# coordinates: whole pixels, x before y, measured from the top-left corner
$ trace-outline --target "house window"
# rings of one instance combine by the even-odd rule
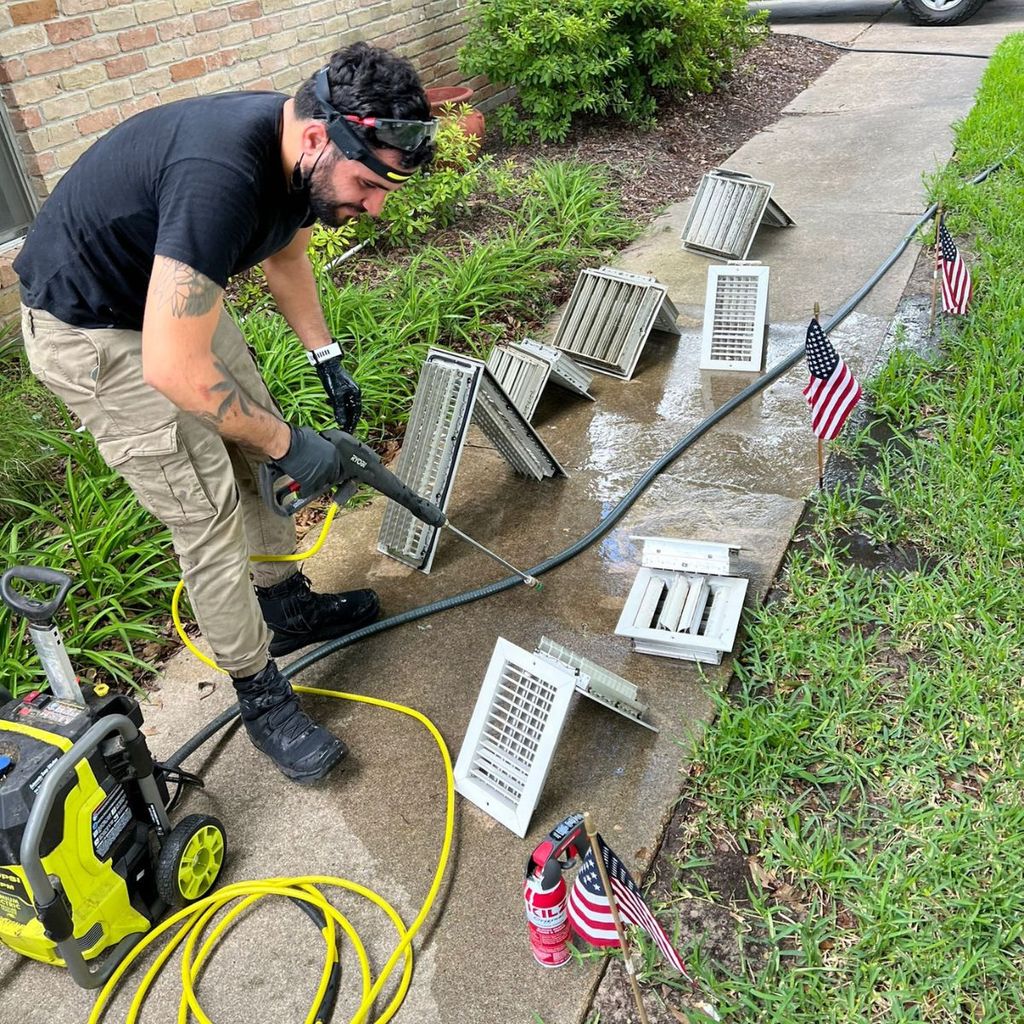
[[[23,235],[33,217],[34,206],[24,173],[19,161],[13,134],[4,109],[0,106],[0,245]]]

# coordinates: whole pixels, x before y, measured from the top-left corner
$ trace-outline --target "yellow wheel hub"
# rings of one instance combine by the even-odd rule
[[[223,863],[225,844],[223,834],[215,825],[206,825],[199,828],[189,840],[182,854],[178,868],[178,888],[184,898],[188,901],[196,900],[206,894],[214,884]]]

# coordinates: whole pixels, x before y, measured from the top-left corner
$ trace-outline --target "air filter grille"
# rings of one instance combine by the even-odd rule
[[[455,768],[456,790],[521,837],[526,834],[553,756],[574,688],[573,676],[566,668],[537,657],[499,637],[490,662]]]
[[[625,603],[616,628],[616,634],[632,638],[634,650],[645,653],[718,664],[734,644],[748,583],[746,578],[719,574],[714,571],[692,571],[694,566],[703,563],[706,568],[727,569],[733,548],[726,545],[664,538],[644,538],[643,562]]]
[[[593,378],[591,374],[562,351],[529,338],[525,338],[518,342],[514,343],[513,347],[544,360],[549,364],[551,371],[551,380],[560,386],[590,400],[594,400],[588,391]]]
[[[605,267],[581,272],[555,335],[554,346],[599,372],[627,379],[632,376],[644,344],[653,328],[679,335],[676,323],[678,313],[667,296],[665,287],[653,278]]]
[[[649,706],[639,701],[637,687],[623,678],[546,637],[542,636],[537,646],[537,654],[551,659],[575,671],[576,690],[585,696],[654,732],[659,730],[646,719]]]
[[[736,264],[709,268],[704,319],[700,368],[759,371],[763,358],[766,328],[769,268],[765,266]]]
[[[542,392],[551,372],[549,363],[518,347],[495,346],[487,360],[487,367],[506,394],[526,420],[531,420]]]

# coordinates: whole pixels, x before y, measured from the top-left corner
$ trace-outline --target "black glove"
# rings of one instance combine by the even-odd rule
[[[341,474],[341,456],[336,446],[309,427],[290,425],[291,443],[285,455],[276,460],[277,465],[289,476],[300,485],[299,497],[310,497],[324,492],[333,485],[339,482]]]
[[[360,388],[354,380],[345,370],[341,361],[341,347],[335,340],[332,343],[307,353],[308,358],[314,366],[330,402],[339,428],[346,433],[353,434],[360,418],[362,405]]]

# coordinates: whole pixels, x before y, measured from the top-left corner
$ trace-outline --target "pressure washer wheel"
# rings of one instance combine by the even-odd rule
[[[223,824],[216,818],[208,815],[194,814],[186,817],[172,829],[161,849],[157,863],[156,882],[160,896],[171,908],[179,908],[206,895],[215,885],[224,862],[226,850],[226,834]]]

